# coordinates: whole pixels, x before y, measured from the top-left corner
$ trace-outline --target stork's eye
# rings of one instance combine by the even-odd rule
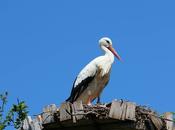
[[[109,44],[111,43],[107,40],[105,41]]]

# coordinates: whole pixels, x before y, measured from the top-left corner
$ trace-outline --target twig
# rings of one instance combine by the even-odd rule
[[[97,112],[91,111],[84,113],[77,113],[73,114],[71,113],[67,110],[65,110],[68,114],[72,116],[83,115],[94,114],[99,115]]]
[[[142,114],[145,114],[153,116],[164,120],[174,122],[175,124],[175,121],[173,120],[168,119],[161,117],[158,116],[153,114],[141,111]]]

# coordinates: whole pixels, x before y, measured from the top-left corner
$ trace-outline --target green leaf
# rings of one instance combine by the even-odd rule
[[[21,127],[24,120],[27,116],[28,113],[27,108],[28,108],[25,103],[26,102],[22,101],[21,102],[18,100],[17,99],[17,104],[13,104],[11,108],[8,112],[4,113],[4,106],[5,106],[7,102],[7,98],[8,94],[6,91],[4,94],[0,94],[0,103],[2,103],[2,105],[0,105],[0,130],[6,129],[4,128],[10,125],[12,125],[15,127],[13,128],[19,129]],[[3,115],[5,115],[4,118],[3,120]]]

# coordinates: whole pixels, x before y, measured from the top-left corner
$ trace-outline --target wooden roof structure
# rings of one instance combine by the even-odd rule
[[[82,130],[90,130],[88,129],[95,130],[173,130],[173,126],[172,115],[171,113],[165,113],[164,117],[160,117],[156,112],[151,109],[147,107],[141,106],[136,105],[135,103],[126,101],[119,100],[115,100],[110,103],[106,104],[98,104],[90,106],[82,104],[81,102],[75,102],[72,104],[68,102],[66,102],[62,103],[60,107],[58,108],[53,104],[48,106],[43,109],[43,113],[37,116],[37,118],[33,120],[29,118],[24,121],[23,129],[26,130]]]

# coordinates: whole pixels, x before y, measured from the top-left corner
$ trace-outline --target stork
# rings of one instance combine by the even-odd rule
[[[107,84],[109,80],[110,76],[111,67],[114,61],[114,57],[115,55],[120,61],[121,59],[119,55],[112,46],[112,42],[110,38],[106,37],[104,37],[99,40],[99,44],[101,48],[105,53],[103,56],[100,56],[96,58],[93,60],[82,69],[76,78],[73,84],[72,90],[70,96],[66,101],[68,101],[72,103],[76,101],[82,101],[83,104],[87,104],[90,105],[93,100],[97,98],[99,103],[100,98],[99,98],[101,93]]]

